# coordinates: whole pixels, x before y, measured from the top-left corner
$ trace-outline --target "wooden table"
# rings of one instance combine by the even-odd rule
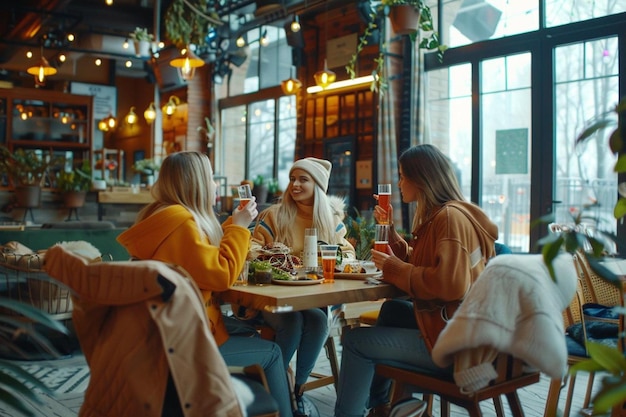
[[[134,193],[130,191],[100,191],[98,194],[98,220],[102,220],[104,212],[103,208],[103,204],[127,204],[146,205],[154,201],[150,191],[141,191],[137,193]]]
[[[384,298],[390,298],[407,295],[393,285],[383,283],[376,285],[368,284],[365,280],[345,279],[336,279],[334,283],[326,283],[311,285],[301,285],[297,286],[279,285],[274,284],[263,286],[250,285],[233,287],[220,295],[224,301],[241,305],[259,310],[274,312],[283,312],[296,311],[332,305],[365,301],[372,301]]]

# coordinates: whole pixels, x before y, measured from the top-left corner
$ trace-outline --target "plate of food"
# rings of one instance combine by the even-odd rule
[[[272,279],[272,283],[278,285],[290,285],[294,286],[311,285],[321,284],[325,280],[323,279],[299,278],[301,279]]]
[[[346,262],[339,266],[335,272],[334,277],[340,279],[351,279],[362,280],[373,277],[379,277],[382,275],[382,271],[378,270],[372,261],[362,261],[358,260],[354,261]]]

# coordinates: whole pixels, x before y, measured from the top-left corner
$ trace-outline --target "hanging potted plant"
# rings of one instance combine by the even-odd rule
[[[148,33],[148,29],[144,28],[137,27],[134,32],[130,33],[130,36],[133,40],[135,51],[137,57],[149,57],[151,54],[151,45],[154,40],[154,36]]]
[[[395,33],[409,36],[413,42],[418,41],[419,49],[436,50],[439,60],[443,60],[443,53],[448,47],[440,43],[438,32],[434,30],[434,24],[431,11],[425,0],[383,0],[373,8],[369,17],[369,21],[364,33],[360,36],[356,51],[345,68],[351,79],[355,78],[357,74],[356,69],[359,55],[368,44],[370,38],[374,31],[384,26],[384,22],[388,16]],[[373,73],[374,77],[371,87],[372,91],[380,91],[385,89],[387,85],[384,68],[384,59],[386,52],[386,44],[383,36],[379,49],[379,54],[375,60],[376,68]],[[422,37],[422,33],[427,34]]]
[[[19,149],[11,151],[4,146],[0,145],[0,171],[6,175],[10,186],[14,187],[17,206],[23,208],[30,208],[39,207],[41,199],[41,190],[49,168],[57,163],[57,159],[52,154],[44,155],[40,151]]]
[[[80,169],[78,168],[68,171],[63,170],[58,174],[56,183],[57,187],[62,193],[65,207],[70,208],[76,208],[84,206],[87,191],[91,188],[91,170],[88,161],[84,161]]]

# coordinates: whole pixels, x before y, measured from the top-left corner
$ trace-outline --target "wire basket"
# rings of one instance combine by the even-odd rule
[[[73,306],[71,298],[71,290],[63,284],[49,277],[42,268],[44,256],[37,254],[18,254],[11,252],[2,252],[0,256],[0,295],[31,305],[49,314],[55,320],[65,320],[71,318]],[[2,309],[2,314],[19,315],[15,311]]]

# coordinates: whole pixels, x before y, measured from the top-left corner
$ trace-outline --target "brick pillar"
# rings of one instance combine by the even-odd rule
[[[196,69],[193,79],[188,82],[187,93],[188,111],[187,134],[187,150],[194,150],[207,153],[207,138],[204,131],[198,131],[198,127],[206,127],[205,117],[209,117],[213,125],[215,120],[212,113],[213,89],[211,65],[205,65]]]

